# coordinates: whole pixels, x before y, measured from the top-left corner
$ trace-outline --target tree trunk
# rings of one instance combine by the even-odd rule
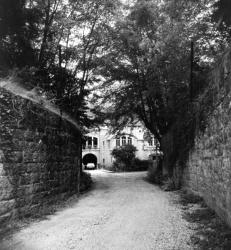
[[[181,187],[183,170],[182,162],[180,160],[178,151],[176,147],[176,143],[174,143],[174,136],[173,129],[171,129],[164,135],[163,136],[161,142],[161,150],[163,153],[162,174],[164,179],[171,178],[174,184],[173,190],[174,189],[178,189]]]
[[[170,131],[162,136],[160,144],[161,148],[161,150],[163,153],[162,169],[162,173],[163,177],[169,177],[171,178],[173,174],[174,155],[174,148],[173,135],[171,131],[170,129]]]

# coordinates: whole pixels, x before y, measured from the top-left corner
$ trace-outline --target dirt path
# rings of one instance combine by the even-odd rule
[[[86,250],[149,250],[153,249],[160,250],[164,249],[169,250],[182,250],[193,249],[189,244],[189,240],[191,232],[188,228],[187,222],[182,219],[182,212],[178,206],[173,203],[175,197],[174,193],[167,193],[160,190],[159,188],[148,183],[144,179],[145,173],[127,173],[115,174],[104,171],[92,171],[93,178],[96,182],[94,190],[85,195],[74,205],[50,216],[45,220],[33,223],[29,226],[14,234],[12,238],[0,243],[0,250],[67,250],[71,249]]]

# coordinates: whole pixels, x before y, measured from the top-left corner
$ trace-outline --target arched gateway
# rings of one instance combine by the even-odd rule
[[[84,154],[82,161],[84,166],[86,167],[88,163],[94,163],[96,168],[97,166],[97,158],[94,154],[90,153],[89,153],[85,155]]]

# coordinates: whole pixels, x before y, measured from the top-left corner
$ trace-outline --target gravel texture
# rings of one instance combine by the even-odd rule
[[[90,171],[95,182],[93,190],[84,195],[75,203],[38,222],[34,222],[0,242],[0,250],[68,250],[72,249],[89,250],[149,250],[153,249],[160,250],[164,249],[169,250],[182,250],[193,249],[190,242],[190,237],[193,233],[193,229],[189,229],[191,224],[182,218],[183,212],[180,205],[177,204],[178,195],[173,192],[163,192],[160,188],[145,181],[145,177],[146,173],[142,172],[132,173],[112,173],[101,170]]]

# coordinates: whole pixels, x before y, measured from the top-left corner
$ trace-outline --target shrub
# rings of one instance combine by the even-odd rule
[[[132,166],[132,162],[134,161],[135,157],[135,153],[137,150],[135,146],[131,145],[125,145],[118,148],[113,149],[112,153],[111,153],[114,158],[115,158],[115,162],[113,163],[113,167],[115,170],[116,171],[123,171],[130,170]]]
[[[153,161],[152,164],[149,165],[147,174],[147,178],[149,182],[160,185],[163,181],[162,170],[161,164],[161,160],[158,159],[158,160]]]
[[[119,172],[124,171],[128,171],[129,169],[128,165],[126,168],[124,164],[125,163],[115,161],[110,169],[112,171]]]
[[[87,190],[91,187],[92,183],[91,175],[90,174],[83,171],[81,174],[80,181],[80,192],[83,192]]]
[[[169,176],[167,179],[163,181],[163,184],[161,188],[165,191],[172,191],[176,190],[176,189],[173,178],[169,178]]]
[[[152,161],[148,160],[140,160],[139,158],[135,158],[132,163],[131,170],[136,171],[147,171],[149,167],[152,163]]]

